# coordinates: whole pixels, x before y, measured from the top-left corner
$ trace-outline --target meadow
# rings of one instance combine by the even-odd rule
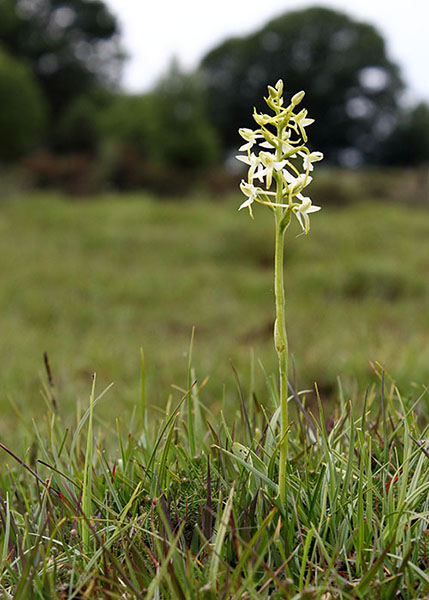
[[[312,220],[312,233],[305,239],[296,228],[288,232],[285,261],[288,332],[294,358],[289,377],[293,388],[286,505],[279,502],[277,482],[279,401],[275,381],[276,364],[273,346],[272,216],[260,210],[254,222],[238,211],[239,194],[217,198],[196,191],[190,198],[170,200],[137,194],[74,200],[53,194],[16,195],[0,202],[0,365],[2,460],[0,518],[0,594],[9,600],[102,598],[210,600],[425,598],[429,592],[427,435],[429,363],[429,262],[427,205],[382,201],[374,194],[352,203],[327,202]],[[49,357],[49,374],[45,372],[44,353]]]
[[[12,430],[20,431],[17,410],[27,423],[45,408],[40,388],[44,375],[43,352],[48,354],[58,402],[63,414],[73,413],[76,400],[86,405],[93,371],[102,387],[114,382],[102,414],[109,418],[130,413],[138,398],[140,351],[143,347],[148,365],[146,382],[150,406],[164,406],[173,386],[186,386],[187,355],[192,331],[195,326],[194,364],[199,380],[209,377],[205,390],[205,402],[216,410],[225,398],[234,401],[237,392],[231,361],[244,381],[249,381],[251,371],[256,394],[263,401],[266,375],[276,370],[272,341],[274,311],[272,273],[273,251],[271,215],[260,209],[254,222],[238,210],[239,194],[218,200],[202,195],[172,201],[142,195],[126,196],[108,195],[92,201],[74,201],[60,196],[41,194],[2,201],[0,213],[0,266],[3,280],[0,291],[0,387],[2,414],[1,433],[8,439]],[[310,236],[299,236],[298,228],[289,232],[285,260],[286,295],[289,319],[288,326],[291,350],[294,356],[293,379],[296,389],[312,388],[315,381],[324,399],[335,398],[338,375],[350,393],[362,393],[369,381],[376,381],[371,363],[382,363],[402,390],[429,382],[429,312],[426,307],[429,295],[429,223],[425,206],[381,202],[369,197],[363,201],[343,206],[328,203],[316,217]]]

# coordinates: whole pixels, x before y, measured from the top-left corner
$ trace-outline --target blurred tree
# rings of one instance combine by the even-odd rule
[[[36,80],[31,71],[25,63],[10,56],[0,48],[0,160],[15,160],[31,149],[34,144],[39,141],[43,133],[46,120],[46,106]]]
[[[218,161],[220,157],[218,135],[207,117],[205,99],[198,74],[188,74],[181,71],[177,64],[173,63],[166,74],[160,80],[152,92],[142,95],[118,95],[111,105],[100,113],[101,135],[103,141],[101,149],[104,179],[114,185],[123,188],[133,188],[146,187],[161,194],[180,195],[194,185],[200,174],[200,169]]]
[[[191,168],[200,167],[214,162],[219,156],[219,148],[217,134],[208,119],[206,104],[206,97],[203,91],[198,73],[188,74],[183,72],[175,60],[173,61],[165,76],[160,80],[153,92],[153,111],[157,125],[154,143],[154,154],[162,163],[171,163],[184,168]]]
[[[100,114],[100,120],[102,136],[107,143],[122,147],[127,146],[131,147],[143,157],[148,157],[151,153],[156,134],[157,125],[155,121],[155,103],[152,94],[137,95],[119,94],[112,98],[111,102]]]
[[[239,140],[237,134],[238,127],[253,126],[252,120],[246,122],[249,106],[262,107],[260,99],[266,92],[266,84],[273,84],[280,78],[284,79],[287,91],[291,94],[303,89],[307,92],[305,105],[309,110],[309,116],[318,120],[310,138],[317,149],[322,150],[330,162],[353,165],[360,162],[378,160],[381,146],[395,125],[398,113],[400,93],[403,87],[397,66],[387,58],[384,40],[373,26],[353,20],[346,15],[326,8],[311,8],[306,10],[288,13],[271,21],[259,31],[247,37],[230,39],[209,53],[201,64],[207,87],[210,119],[219,130],[226,148],[236,147]]]
[[[429,105],[425,103],[419,103],[418,105],[408,110],[404,110],[397,125],[387,140],[383,161],[386,164],[406,166],[418,164],[429,164]]]
[[[121,50],[119,40],[119,31],[117,22],[102,0],[0,0],[0,42],[9,53],[18,58],[27,60],[39,82],[50,108],[51,116],[55,123],[59,116],[75,99],[100,87],[107,87],[117,81],[124,55]]]
[[[207,117],[205,100],[197,74],[184,74],[177,65],[173,64],[151,93],[137,96],[120,95],[104,112],[101,118],[103,134],[108,138],[124,145],[132,146],[149,162],[160,165],[172,165],[186,169],[198,168],[216,161],[219,157],[219,147],[217,135]]]

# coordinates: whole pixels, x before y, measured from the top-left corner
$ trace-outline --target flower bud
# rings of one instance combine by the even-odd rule
[[[255,111],[253,117],[257,124],[260,125],[264,125],[268,122],[273,118],[266,114],[258,113]]]
[[[270,85],[268,85],[268,91],[271,98],[273,99],[277,98],[278,94],[278,91]]]
[[[239,131],[240,136],[244,138],[244,139],[248,141],[254,133],[253,130],[252,130],[248,128],[240,128]]]
[[[298,105],[301,102],[305,95],[305,91],[301,91],[297,93],[292,97],[291,102],[294,106]]]

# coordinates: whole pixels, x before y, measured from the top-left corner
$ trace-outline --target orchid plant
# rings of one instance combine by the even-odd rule
[[[310,214],[319,211],[321,207],[312,204],[311,199],[303,193],[312,180],[313,163],[324,159],[321,152],[311,152],[307,146],[306,128],[315,121],[307,117],[307,110],[303,109],[297,112],[296,108],[304,98],[305,92],[301,91],[293,96],[288,106],[284,106],[283,89],[283,81],[279,80],[275,86],[268,86],[268,95],[264,100],[274,115],[259,113],[254,109],[253,117],[258,127],[254,130],[243,128],[238,131],[245,142],[238,150],[245,152],[236,158],[249,166],[247,180],[241,180],[240,188],[246,198],[238,209],[248,208],[251,218],[255,203],[267,206],[274,213],[276,234],[275,251],[275,270],[274,279],[276,310],[276,317],[274,329],[274,343],[278,358],[279,371],[280,411],[281,416],[280,437],[279,494],[282,502],[286,500],[286,471],[288,448],[288,407],[287,403],[288,387],[287,379],[288,367],[288,345],[285,314],[284,272],[283,267],[285,233],[291,222],[291,216],[295,215],[304,233],[308,233],[310,229]]]

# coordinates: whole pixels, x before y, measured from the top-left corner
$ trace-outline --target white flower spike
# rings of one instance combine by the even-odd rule
[[[255,109],[253,116],[258,126],[255,130],[247,128],[240,128],[239,133],[246,143],[239,148],[245,153],[235,157],[248,166],[247,181],[243,179],[240,187],[246,198],[239,208],[248,208],[251,216],[254,202],[267,206],[288,226],[291,213],[295,215],[304,232],[308,233],[310,226],[309,215],[321,209],[312,204],[309,197],[303,197],[302,192],[313,181],[310,173],[314,171],[314,163],[323,159],[323,153],[316,151],[310,151],[306,145],[307,141],[306,128],[313,123],[313,119],[308,118],[306,109],[295,112],[297,105],[303,100],[305,93],[301,91],[293,95],[288,106],[284,106],[283,83],[280,79],[274,87],[268,85],[268,95],[264,100],[273,114],[258,113]],[[261,184],[256,187],[255,180]]]

